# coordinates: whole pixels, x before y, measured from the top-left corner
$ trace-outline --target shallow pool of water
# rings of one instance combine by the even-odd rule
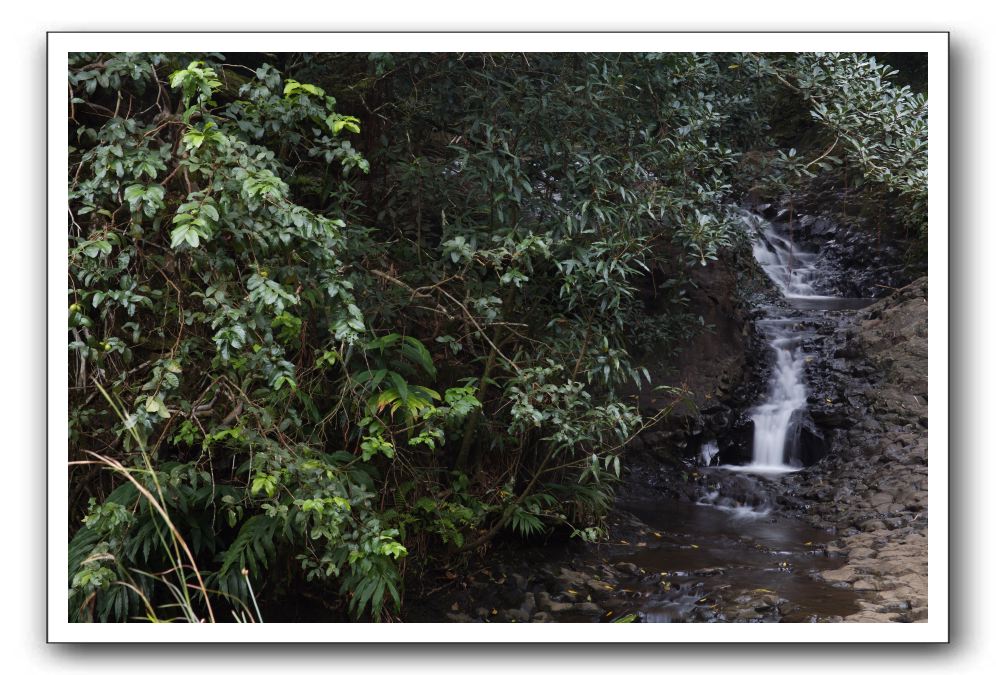
[[[674,590],[663,595],[658,590],[641,610],[647,621],[685,621],[695,606],[710,601],[710,597],[720,591],[727,598],[746,593],[769,593],[786,599],[790,608],[780,619],[784,621],[806,621],[814,617],[845,616],[856,611],[857,594],[853,590],[836,588],[814,577],[818,572],[842,567],[846,559],[828,557],[824,547],[832,538],[829,533],[811,527],[797,520],[774,515],[764,508],[717,506],[667,501],[661,503],[630,505],[626,508],[652,528],[648,540],[627,552],[618,550],[612,562],[631,562],[649,574],[656,574]],[[647,591],[645,581],[623,590],[638,594]]]

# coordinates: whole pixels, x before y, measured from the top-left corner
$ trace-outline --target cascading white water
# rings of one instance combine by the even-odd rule
[[[806,407],[806,390],[803,380],[803,355],[797,345],[798,339],[784,335],[785,328],[777,325],[768,329],[772,337],[770,344],[776,355],[776,362],[770,379],[767,400],[755,408],[752,414],[754,429],[752,469],[789,470],[795,467],[791,464],[789,436],[797,419],[797,413]]]
[[[718,445],[715,441],[708,441],[703,444],[700,450],[700,456],[703,466],[710,466],[714,457],[718,454],[719,450]]]
[[[800,468],[792,455],[800,411],[806,407],[806,389],[803,378],[805,357],[800,346],[800,337],[794,319],[778,318],[760,322],[760,326],[767,334],[771,348],[775,353],[775,363],[769,382],[766,400],[752,411],[754,433],[752,462],[746,469],[756,471],[789,471]],[[769,276],[787,299],[823,297],[817,294],[813,286],[818,272],[814,266],[817,255],[799,250],[790,239],[775,232],[771,224],[755,217],[755,233],[754,256]]]
[[[813,285],[818,273],[814,265],[818,255],[799,250],[792,240],[776,233],[771,224],[756,216],[752,216],[755,234],[753,250],[755,258],[775,284],[787,298],[820,297],[814,290]]]

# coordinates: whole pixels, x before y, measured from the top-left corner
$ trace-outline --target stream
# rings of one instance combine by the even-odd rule
[[[717,485],[701,494],[695,503],[670,502],[626,505],[627,510],[651,527],[652,542],[640,551],[612,557],[612,562],[629,562],[664,579],[670,592],[653,594],[640,610],[643,621],[669,622],[710,619],[695,609],[710,605],[713,594],[724,591],[726,603],[755,605],[759,593],[763,602],[777,602],[778,612],[771,612],[767,620],[798,621],[846,615],[854,611],[856,595],[852,590],[836,588],[818,579],[817,573],[839,567],[843,561],[828,556],[825,549],[833,535],[779,513],[774,496],[780,492],[779,477],[804,468],[807,458],[801,438],[807,407],[806,365],[818,356],[806,350],[818,336],[815,327],[873,303],[872,299],[835,297],[827,293],[819,255],[799,248],[789,232],[747,211],[743,215],[754,236],[754,257],[780,292],[784,302],[763,307],[765,317],[756,322],[773,356],[765,395],[749,413],[754,428],[750,462],[740,465],[712,463],[720,453],[715,441],[703,442],[700,454],[704,483]],[[738,619],[751,618],[751,613],[734,611]],[[640,594],[639,583],[632,590]]]

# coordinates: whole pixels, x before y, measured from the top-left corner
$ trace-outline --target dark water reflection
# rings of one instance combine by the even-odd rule
[[[808,621],[814,617],[845,616],[858,610],[855,601],[858,596],[853,590],[835,588],[813,577],[817,572],[841,567],[845,559],[828,557],[823,549],[832,537],[829,533],[812,528],[798,521],[746,509],[727,509],[674,501],[664,503],[628,505],[628,509],[654,530],[647,545],[617,556],[613,560],[633,563],[648,573],[655,573],[670,581],[674,591],[662,595],[656,592],[642,609],[647,621],[688,621],[694,607],[708,600],[714,592],[721,591],[725,597],[766,592],[785,598],[792,607],[780,620],[787,621]],[[636,584],[631,590],[637,593],[648,590]]]

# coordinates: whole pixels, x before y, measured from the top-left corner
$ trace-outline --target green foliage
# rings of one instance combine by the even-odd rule
[[[846,161],[857,167],[862,180],[899,197],[903,217],[925,239],[927,231],[927,185],[928,109],[926,93],[915,93],[910,86],[898,86],[892,82],[898,71],[872,56],[852,53],[799,53],[769,57],[757,57],[752,63],[760,75],[775,78],[810,107],[810,115],[824,130],[829,147],[804,164],[801,172],[811,176],[810,169],[815,167],[827,172]],[[796,177],[800,177],[800,169],[793,167]]]
[[[381,621],[400,611],[406,579],[442,556],[478,548],[504,529],[526,538],[559,528],[589,542],[600,538],[627,441],[647,425],[630,395],[651,382],[636,353],[671,354],[700,327],[685,305],[688,269],[715,261],[744,240],[733,211],[743,151],[765,146],[767,95],[787,82],[868,169],[867,176],[916,199],[920,145],[880,134],[826,91],[873,68],[834,55],[822,74],[807,75],[811,61],[702,54],[418,54],[359,55],[73,54],[70,59],[69,265],[70,445],[74,461],[98,447],[161,501],[169,522],[187,541],[211,593],[241,611],[258,598],[262,616],[305,586],[329,614]],[[177,569],[175,541],[165,519],[123,474],[80,464],[71,476],[70,615],[74,620],[192,620],[207,600],[183,597],[150,570]],[[787,190],[833,160],[767,148],[774,190]],[[889,99],[910,109],[895,116],[892,134],[919,133],[913,101],[882,82],[878,89],[862,89],[876,121],[888,119]],[[649,316],[641,294],[648,289],[666,300],[667,311]]]

